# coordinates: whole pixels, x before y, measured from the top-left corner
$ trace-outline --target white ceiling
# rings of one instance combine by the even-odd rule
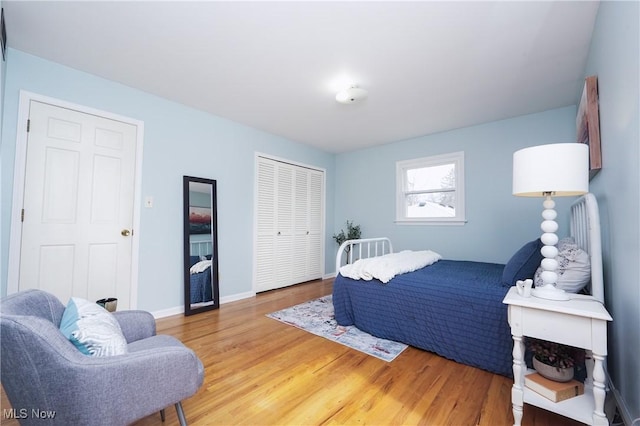
[[[580,93],[598,2],[567,1],[501,2],[325,2],[321,1],[295,2],[184,2],[150,1],[125,2],[3,1],[9,47],[134,87],[210,113],[331,152],[343,152],[452,129],[575,104]],[[341,79],[368,90],[369,97],[359,105],[341,105],[334,100]]]

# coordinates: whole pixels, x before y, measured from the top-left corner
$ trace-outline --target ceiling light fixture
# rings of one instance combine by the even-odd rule
[[[341,91],[336,94],[336,101],[343,104],[351,104],[359,102],[363,100],[367,97],[368,93],[367,91],[354,85],[346,89]]]

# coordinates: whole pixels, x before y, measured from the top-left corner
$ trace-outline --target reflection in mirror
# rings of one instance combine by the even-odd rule
[[[189,315],[218,308],[219,303],[217,247],[216,196],[216,180],[184,176],[183,183],[184,203],[183,207],[184,229],[184,261],[185,315]]]

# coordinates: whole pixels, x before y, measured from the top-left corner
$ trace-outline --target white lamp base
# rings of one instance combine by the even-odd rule
[[[558,276],[556,271],[558,267],[558,263],[556,259],[558,252],[556,245],[558,241],[556,233],[558,225],[555,219],[558,215],[554,209],[555,203],[551,198],[551,192],[545,192],[546,199],[543,203],[544,209],[542,215],[544,219],[541,225],[543,233],[540,239],[544,245],[540,251],[544,258],[541,263],[542,272],[541,277],[543,285],[532,290],[531,294],[535,297],[549,300],[564,301],[570,300],[569,295],[563,290],[556,287]]]
[[[537,287],[533,289],[531,294],[535,297],[549,300],[566,301],[570,300],[569,294],[563,290],[551,285],[546,285],[541,287]]]

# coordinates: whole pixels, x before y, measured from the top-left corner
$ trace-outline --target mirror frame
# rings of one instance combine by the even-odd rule
[[[219,286],[218,253],[217,234],[217,199],[216,180],[189,176],[183,176],[183,234],[184,256],[183,260],[184,272],[184,312],[185,316],[216,309],[220,307]],[[190,301],[190,256],[191,256],[189,215],[190,215],[189,195],[191,182],[203,183],[211,185],[211,217],[212,259],[211,270],[213,273],[211,277],[213,304],[192,308]]]

